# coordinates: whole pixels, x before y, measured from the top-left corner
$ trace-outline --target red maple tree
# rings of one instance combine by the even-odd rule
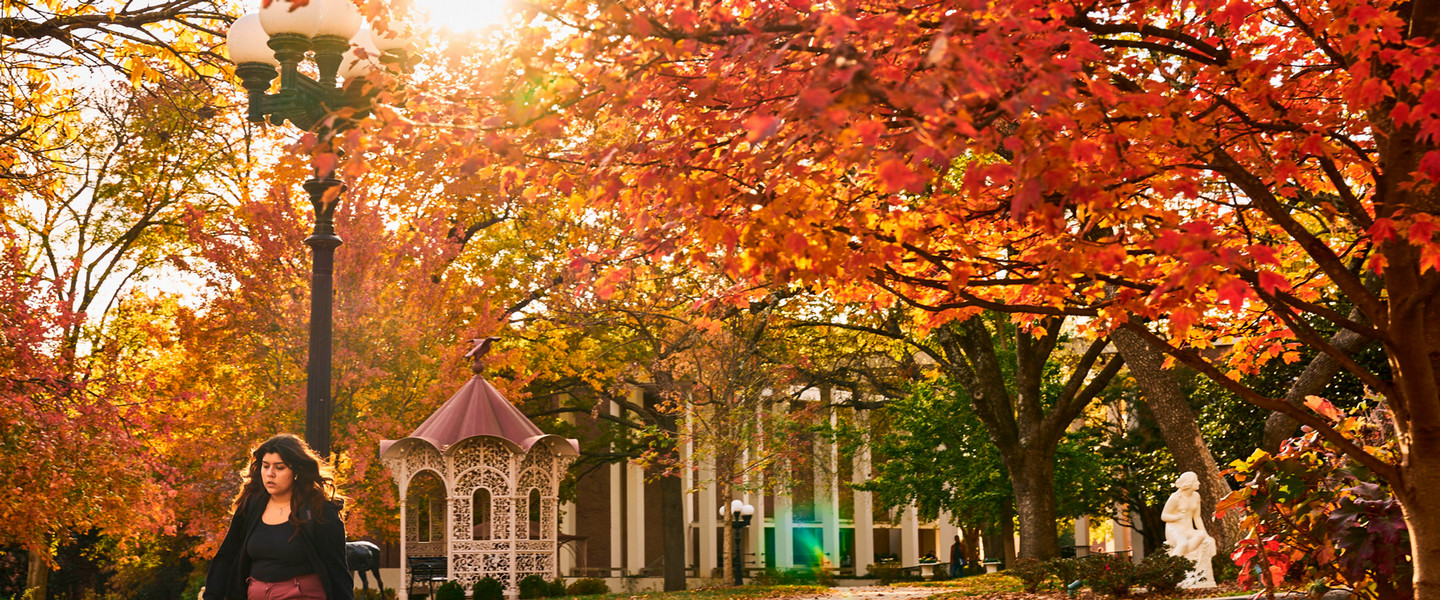
[[[420,126],[446,129],[416,147],[442,143],[456,160],[495,161],[525,169],[513,183],[539,194],[627,214],[640,247],[705,262],[723,256],[730,274],[826,288],[838,300],[910,306],[934,324],[967,318],[980,309],[1008,310],[1027,323],[1042,314],[1086,317],[1097,332],[1123,327],[1261,407],[1284,412],[1330,439],[1391,484],[1405,508],[1415,556],[1417,598],[1440,598],[1440,501],[1424,487],[1440,475],[1440,251],[1433,234],[1440,211],[1440,4],[1434,0],[1112,1],[750,3],[573,2],[538,6],[548,21],[517,28],[518,40],[496,70],[448,76],[410,91],[405,110],[385,112],[373,139],[400,140]],[[1372,456],[1301,406],[1249,390],[1237,377],[1273,358],[1287,359],[1299,344],[1310,345],[1364,381],[1394,411],[1402,458],[1393,464]],[[1315,318],[1384,347],[1392,367],[1388,376],[1366,370],[1310,324]],[[1234,346],[1218,360],[1196,352],[1222,341]]]

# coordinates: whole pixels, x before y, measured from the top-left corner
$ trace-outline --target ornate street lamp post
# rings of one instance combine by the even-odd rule
[[[361,85],[339,85],[364,76],[380,64],[403,64],[406,39],[394,36],[376,38],[363,26],[363,18],[351,0],[312,0],[299,7],[286,0],[272,0],[257,12],[248,14],[234,21],[227,35],[227,49],[249,98],[247,120],[282,125],[286,120],[306,131],[317,129],[333,111],[347,107],[356,109],[356,115],[363,115],[369,101]],[[313,251],[310,330],[307,381],[305,439],[316,452],[327,457],[330,452],[333,266],[335,249],[343,243],[334,231],[333,216],[343,188],[332,172],[318,173],[303,184],[315,209],[315,228],[305,242]],[[312,50],[319,77],[317,81],[300,72],[299,67]],[[329,123],[332,131],[353,126],[352,120]],[[279,91],[269,93],[277,74],[280,80]]]
[[[733,541],[732,564],[734,575],[734,584],[738,586],[743,585],[743,555],[742,551],[743,537],[743,529],[749,525],[755,512],[755,507],[736,498],[727,506],[720,507],[719,512],[721,519],[725,518],[728,510],[730,518],[729,523],[732,530]]]

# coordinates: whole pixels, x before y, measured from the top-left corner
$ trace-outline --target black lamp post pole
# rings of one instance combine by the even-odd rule
[[[734,585],[739,586],[743,585],[743,557],[742,550],[743,538],[742,531],[750,523],[752,516],[748,515],[743,515],[739,512],[732,512],[731,524],[733,540],[732,565],[734,574]]]
[[[247,119],[255,123],[269,122],[277,126],[289,121],[301,129],[314,132],[323,124],[325,135],[333,135],[352,126],[370,112],[370,93],[365,86],[337,87],[337,72],[350,41],[337,36],[321,35],[312,39],[300,34],[281,33],[271,35],[267,42],[280,66],[254,62],[238,64],[236,71],[248,93],[249,104]],[[303,184],[315,211],[314,231],[304,242],[312,249],[312,272],[306,395],[305,440],[319,455],[327,457],[331,454],[332,382],[332,337],[334,252],[343,242],[335,233],[333,217],[344,187],[331,173],[318,173]],[[318,68],[319,80],[311,79],[297,68],[311,49]],[[406,57],[404,51],[392,51],[381,59],[382,63],[404,66]],[[333,109],[352,107],[357,111],[346,119],[324,121]],[[280,79],[280,91],[272,94],[269,90],[277,75]]]
[[[303,183],[315,210],[315,228],[305,242],[312,250],[311,310],[309,329],[305,439],[316,453],[327,458],[330,454],[330,424],[333,408],[331,395],[332,365],[333,268],[335,249],[343,243],[334,231],[333,218],[343,187],[332,175],[324,178],[313,178]]]

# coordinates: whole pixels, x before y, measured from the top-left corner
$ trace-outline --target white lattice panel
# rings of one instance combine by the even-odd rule
[[[491,531],[492,539],[502,540],[503,539],[514,539],[513,517],[514,513],[512,498],[492,498],[493,509],[491,515]]]
[[[522,469],[535,468],[546,473],[550,472],[555,461],[554,455],[549,450],[548,445],[542,446],[533,447],[531,452],[526,454],[521,465]]]
[[[484,552],[503,551],[508,550],[510,546],[510,542],[506,541],[499,542],[495,541],[456,541],[453,546],[456,552]]]
[[[539,574],[548,578],[553,572],[553,553],[516,553],[516,575],[522,578],[530,574]]]
[[[511,472],[512,460],[514,456],[510,450],[499,441],[486,438],[482,446],[483,460],[483,465],[495,468],[507,473]]]
[[[480,467],[463,472],[454,485],[453,489],[456,495],[473,495],[474,491],[482,487],[490,491],[492,497],[507,496],[511,495],[511,486],[503,471],[487,467]]]
[[[445,473],[445,462],[437,449],[427,444],[415,444],[407,454],[405,459],[408,465],[407,471],[413,474],[425,469],[429,469],[443,477]]]
[[[542,496],[553,495],[551,491],[551,479],[550,474],[537,468],[531,467],[522,471],[517,489],[520,493],[516,495],[527,495],[531,489],[536,489],[540,490]]]
[[[558,510],[557,498],[550,497],[548,498],[542,498],[542,513],[540,519],[541,537],[545,540],[557,540]]]
[[[451,531],[451,539],[457,540],[471,540],[473,536],[473,530],[471,512],[472,498],[451,498],[450,503],[454,519]]]

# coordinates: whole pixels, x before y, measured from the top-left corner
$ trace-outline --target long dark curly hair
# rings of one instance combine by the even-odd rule
[[[323,523],[323,504],[332,503],[338,510],[343,509],[345,498],[336,489],[331,468],[300,438],[291,434],[278,434],[258,445],[251,453],[252,461],[242,474],[244,481],[236,501],[236,509],[243,509],[252,498],[263,494],[268,496],[261,473],[262,457],[272,453],[278,454],[282,460],[295,474],[290,500],[291,508],[289,522],[297,527],[312,518]]]

